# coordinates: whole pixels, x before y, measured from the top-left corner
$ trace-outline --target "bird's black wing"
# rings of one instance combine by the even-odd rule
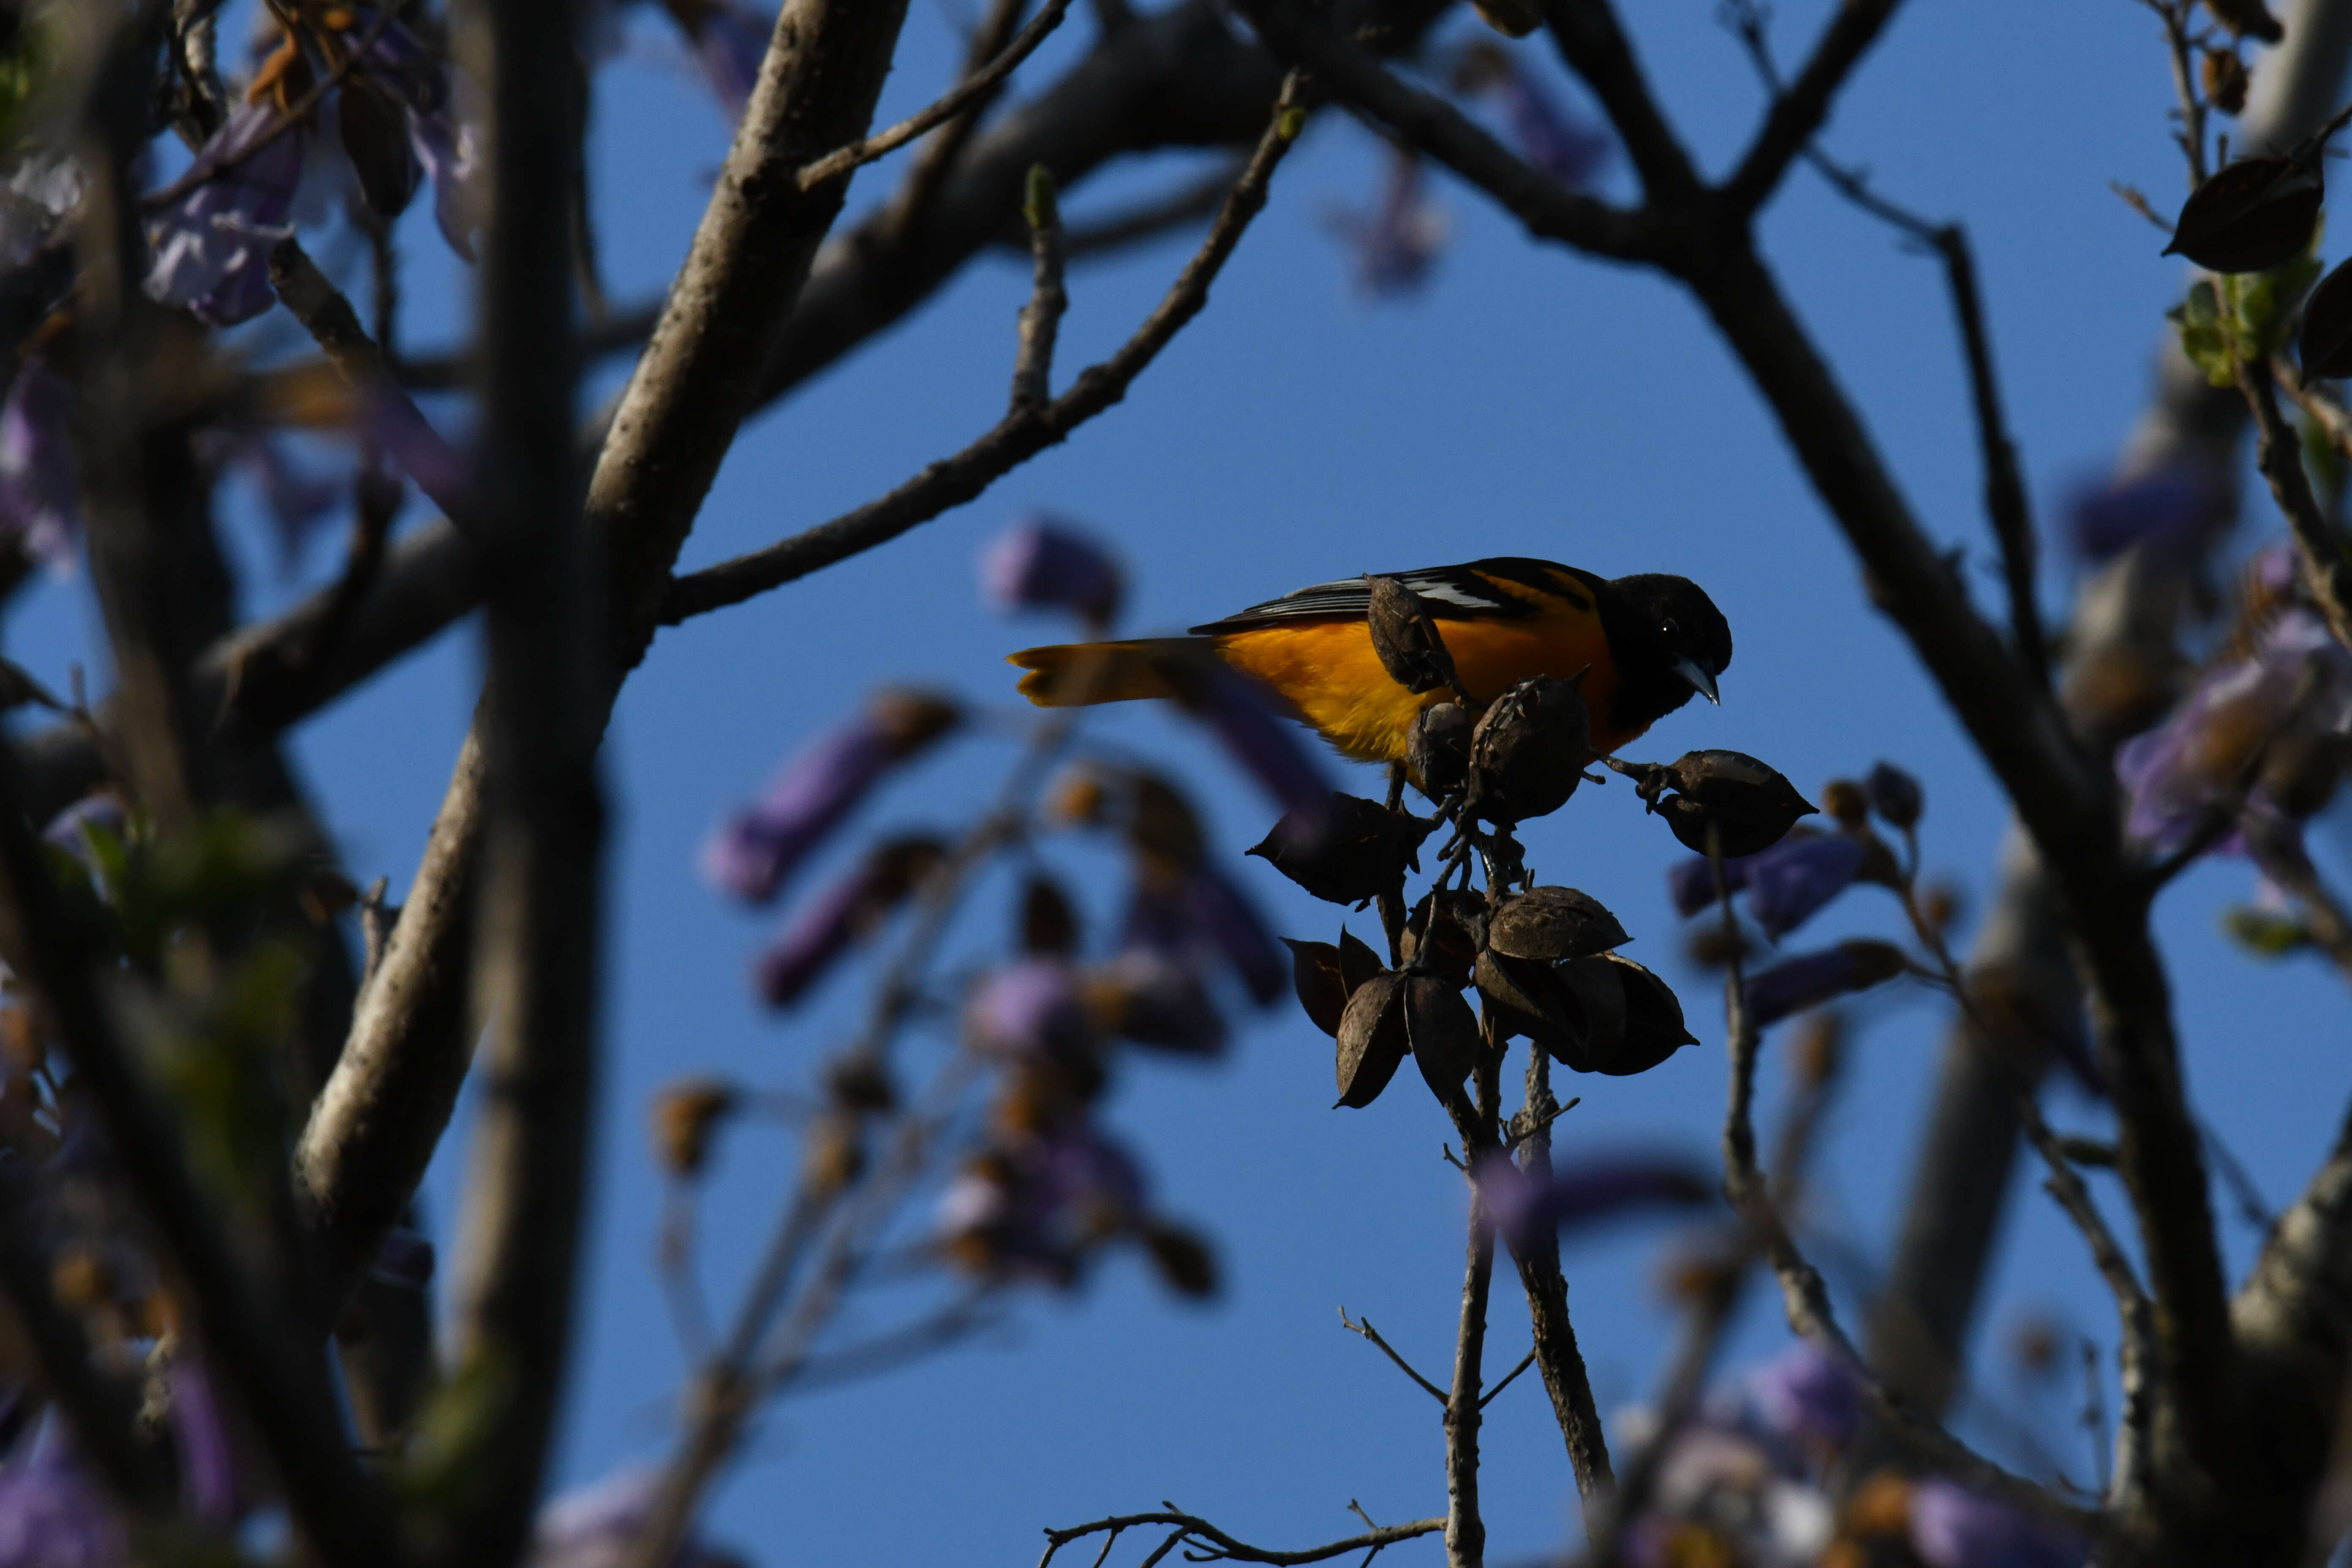
[[[1505,557],[1453,565],[1388,574],[1428,602],[1434,616],[1440,619],[1518,618],[1536,614],[1539,605],[1506,590],[1496,581],[1519,583],[1556,596],[1565,591],[1560,577],[1576,577],[1570,569],[1531,559]],[[1213,622],[1190,628],[1193,635],[1221,635],[1304,620],[1354,619],[1366,616],[1370,596],[1368,580],[1360,576],[1308,586]]]

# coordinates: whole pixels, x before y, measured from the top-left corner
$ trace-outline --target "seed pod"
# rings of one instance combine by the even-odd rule
[[[2317,160],[2272,156],[2243,159],[2221,169],[2200,185],[2181,208],[2173,238],[2162,254],[2178,254],[2217,273],[2251,273],[2279,265],[2302,253],[2311,241],[2324,198],[2324,184]]]
[[[1901,831],[1915,827],[1924,812],[1924,791],[1916,777],[1885,761],[1876,762],[1864,784],[1871,805],[1882,819]]]
[[[1612,1076],[1632,1076],[1658,1066],[1684,1046],[1697,1043],[1685,1026],[1679,1000],[1666,984],[1645,967],[1612,952],[1572,961],[1559,967],[1566,983],[1584,1005],[1594,1024],[1586,1048],[1591,1070]]]
[[[1407,868],[1417,868],[1416,851],[1433,826],[1375,802],[1335,792],[1324,810],[1287,812],[1262,842],[1246,852],[1263,858],[1315,897],[1339,903],[1356,904],[1399,885]]]
[[[1593,1026],[1581,995],[1568,985],[1559,967],[1541,962],[1509,958],[1488,950],[1478,954],[1474,970],[1475,982],[1507,1037],[1522,1036],[1575,1070],[1591,1070],[1585,1047]]]
[[[2239,37],[2250,37],[2269,44],[2277,44],[2284,38],[2284,26],[2270,12],[2263,0],[2203,0],[2204,6],[2223,26]]]
[[[1214,1251],[1204,1238],[1189,1228],[1158,1221],[1147,1221],[1142,1227],[1142,1239],[1161,1281],[1181,1294],[1196,1299],[1209,1299],[1218,1293],[1220,1279]]]
[[[1703,855],[1708,852],[1707,827],[1711,822],[1719,831],[1721,854],[1729,858],[1758,853],[1782,839],[1799,818],[1817,812],[1780,773],[1752,757],[1725,749],[1688,752],[1673,765],[1656,770],[1636,787],[1653,810],[1664,816],[1677,841]],[[1667,788],[1679,789],[1680,794],[1660,796]]]
[[[1134,777],[1127,836],[1132,847],[1140,854],[1175,868],[1188,868],[1197,863],[1203,854],[1204,837],[1197,815],[1176,787],[1153,773],[1139,773]]]
[[[1337,1078],[1340,1106],[1360,1109],[1370,1105],[1386,1087],[1411,1047],[1405,1019],[1405,976],[1384,971],[1358,988],[1349,1000],[1337,1036]]]
[[[2352,374],[2352,262],[2346,262],[2329,272],[2315,287],[2306,301],[2298,342],[2298,358],[2305,384],[2320,378],[2338,378]]]
[[[1487,933],[1487,944],[1497,953],[1515,958],[1551,961],[1589,956],[1621,945],[1631,940],[1616,918],[1595,900],[1578,889],[1542,885],[1509,900],[1492,916]]]
[[[1374,652],[1391,679],[1415,694],[1458,685],[1454,662],[1424,600],[1396,578],[1384,576],[1367,576],[1370,592],[1367,622]]]
[[[1451,889],[1424,896],[1408,916],[1401,945],[1406,964],[1436,972],[1458,986],[1469,984],[1475,958],[1486,939],[1487,921],[1485,896],[1466,889]]]
[[[741,1107],[741,1095],[735,1086],[709,1078],[694,1078],[679,1080],[663,1089],[653,1107],[654,1140],[663,1165],[674,1175],[687,1179],[699,1175],[707,1164],[715,1131]]]
[[[1020,938],[1022,952],[1033,956],[1073,957],[1079,947],[1079,931],[1076,912],[1056,881],[1044,875],[1032,875],[1024,885],[1020,913]]]
[[[1423,708],[1417,715],[1409,732],[1405,762],[1408,773],[1430,801],[1442,801],[1461,791],[1468,778],[1474,723],[1467,710],[1457,702],[1441,702]]]
[[[1475,1064],[1482,1044],[1477,1018],[1458,990],[1448,982],[1433,974],[1416,973],[1406,976],[1403,1010],[1410,1047],[1427,1083],[1442,1100],[1459,1088]]]
[[[1349,994],[1341,975],[1339,949],[1333,944],[1281,939],[1292,952],[1294,987],[1303,1009],[1318,1028],[1336,1038]]]
[[[1593,754],[1590,743],[1590,717],[1580,691],[1581,674],[1572,681],[1537,676],[1512,687],[1489,706],[1474,729],[1471,752],[1473,803],[1478,814],[1487,820],[1509,825],[1557,811],[1571,796]]]
[[[1371,947],[1348,931],[1343,925],[1339,944],[1340,972],[1344,986],[1350,996],[1359,986],[1380,973],[1385,967]]]
[[[2234,49],[2208,49],[2203,55],[2200,72],[2205,94],[2211,106],[2224,114],[2236,117],[2245,107],[2249,79],[2246,67]]]

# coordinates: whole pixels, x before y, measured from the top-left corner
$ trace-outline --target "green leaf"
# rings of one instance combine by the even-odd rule
[[[2166,313],[2178,328],[2183,354],[2216,387],[2229,386],[2234,380],[2231,335],[2222,316],[2220,300],[2211,279],[2200,279],[2192,287],[2183,303]]]
[[[2237,906],[2224,911],[2221,921],[2223,931],[2251,955],[2269,961],[2283,958],[2309,945],[2312,939],[2306,928],[2292,916],[2250,906]]]

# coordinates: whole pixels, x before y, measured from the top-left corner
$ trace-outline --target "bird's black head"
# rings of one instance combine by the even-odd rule
[[[1640,574],[1610,580],[1601,604],[1603,624],[1621,679],[1614,715],[1621,728],[1637,731],[1684,705],[1696,691],[1718,701],[1715,682],[1732,659],[1732,641],[1727,623],[1706,594],[1690,580],[1671,574]]]

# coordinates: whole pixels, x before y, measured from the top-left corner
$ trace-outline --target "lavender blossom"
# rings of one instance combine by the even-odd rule
[[[547,1502],[539,1515],[525,1568],[620,1568],[632,1560],[634,1544],[651,1516],[663,1481],[658,1470],[626,1468]],[[734,1560],[689,1538],[670,1561],[668,1568],[731,1568]]]
[[[1093,1032],[1078,981],[1068,966],[1055,958],[1024,960],[996,971],[978,984],[967,1000],[962,1017],[967,1046],[981,1055],[1008,1060],[1082,1053],[1091,1047]]]
[[[103,1491],[77,1467],[55,1436],[44,1441],[29,1458],[0,1466],[0,1568],[121,1568],[130,1562],[125,1531]]]
[[[2186,560],[2197,553],[2231,521],[2233,507],[2230,491],[2205,467],[2174,463],[2116,478],[2076,493],[2067,510],[2069,533],[2077,555],[2088,564],[2103,563],[2138,545],[2167,560]]]
[[[2087,1554],[2085,1544],[2063,1530],[1970,1491],[1951,1481],[1933,1477],[1917,1481],[1910,1490],[1909,1533],[1912,1548],[1927,1568],[2082,1568]]]
[[[1057,608],[1078,614],[1097,626],[1108,626],[1116,616],[1123,594],[1122,574],[1109,554],[1076,529],[1046,514],[1039,512],[999,536],[982,552],[981,572],[983,598],[1000,610]]]
[[[1505,51],[1506,66],[1492,83],[1508,125],[1525,158],[1570,191],[1586,191],[1608,158],[1613,144],[1603,132],[1573,117],[1552,98],[1536,77]]]
[[[1865,989],[1900,973],[1908,965],[1900,950],[1885,942],[1852,940],[1827,950],[1790,958],[1747,978],[1746,1001],[1750,1021],[1759,1028],[1848,993]]]
[[[154,258],[144,287],[151,296],[166,304],[183,307],[210,326],[228,326],[248,320],[269,308],[275,300],[267,279],[270,249],[293,232],[288,221],[305,170],[304,129],[287,125],[268,105],[248,104],[238,107],[195,156],[194,186],[149,219],[149,238]]]
[[[170,1369],[170,1426],[177,1454],[183,1500],[189,1512],[215,1528],[227,1529],[240,1518],[247,1503],[247,1489],[240,1484],[235,1442],[212,1376],[198,1361],[186,1357],[174,1361]]]
[[[1665,1155],[1638,1152],[1585,1157],[1559,1162],[1549,1181],[1539,1184],[1520,1170],[1507,1153],[1483,1155],[1474,1166],[1474,1181],[1498,1229],[1515,1250],[1541,1241],[1547,1234],[1578,1228],[1654,1207],[1701,1205],[1714,1198],[1714,1185],[1687,1161]]]
[[[1853,884],[1864,863],[1866,848],[1861,840],[1840,833],[1801,839],[1788,839],[1749,858],[1745,869],[1748,910],[1767,934],[1775,940],[1796,928]]]
[[[1669,892],[1677,912],[1687,920],[1717,903],[1717,895],[1713,863],[1702,855],[1677,863],[1668,870]],[[1736,895],[1748,885],[1748,866],[1759,857],[1726,857],[1723,864],[1725,890]]]
[[[453,251],[469,263],[477,258],[472,237],[483,222],[485,169],[481,142],[470,120],[457,112],[448,67],[397,22],[378,28],[373,11],[363,8],[353,12],[353,31],[362,37],[373,30],[375,38],[360,60],[358,72],[398,99],[403,107],[410,154],[435,185],[436,224]]]
[[[947,852],[942,843],[926,836],[910,836],[885,842],[865,863],[807,906],[760,957],[755,969],[758,990],[771,1006],[791,1006],[828,970],[834,962],[870,931],[919,885]]]
[[[1146,1213],[1146,1187],[1139,1170],[1123,1149],[1089,1126],[1074,1124],[1043,1135],[1026,1137],[982,1156],[965,1168],[942,1194],[937,1215],[940,1231],[953,1257],[982,1272],[1035,1278],[1064,1288],[1076,1284],[1087,1257],[1104,1242],[1134,1229]]]
[[[15,534],[24,553],[61,572],[71,565],[79,526],[79,490],[70,422],[73,393],[68,383],[38,356],[22,361],[0,406],[0,531]]]
[[[736,812],[707,839],[700,853],[701,868],[709,881],[750,903],[772,900],[790,875],[835,829],[894,765],[919,753],[954,727],[961,718],[953,704],[919,692],[886,694],[856,719],[816,742],[788,763],[761,798]]]
[[[1328,811],[1332,789],[1324,769],[1276,708],[1268,691],[1254,679],[1219,662],[1197,668],[1179,700],[1188,713],[1213,730],[1233,756],[1287,811],[1320,813]]]
[[[1210,952],[1232,964],[1254,1000],[1263,1007],[1289,993],[1291,962],[1242,889],[1208,866],[1200,865],[1172,873],[1147,873],[1139,879],[1127,915],[1125,940],[1130,947],[1155,950],[1188,963]]]
[[[1345,210],[1330,215],[1330,227],[1357,252],[1356,278],[1360,289],[1372,297],[1391,297],[1415,291],[1424,285],[1447,239],[1448,225],[1444,214],[1423,195],[1421,162],[1414,154],[1398,153],[1389,164],[1378,206],[1370,215]]]
[[[2162,853],[2189,837],[2211,811],[2226,805],[2264,749],[2282,753],[2294,742],[2339,742],[2352,731],[2352,655],[2336,643],[2321,618],[2305,609],[2290,606],[2260,632],[2251,656],[2224,659],[2201,675],[2174,713],[2161,724],[2125,743],[2116,755],[2116,773],[2131,798],[2125,828],[2128,836]],[[2290,816],[2264,782],[2256,783],[2244,800],[2244,815],[2276,824]]]
[[[1198,968],[1157,951],[1136,948],[1090,971],[1085,980],[1085,994],[1089,1010],[1105,1031],[1139,1045],[1191,1056],[1213,1056],[1222,1053],[1227,1042],[1227,1030]]]
[[[1766,1432],[1801,1449],[1828,1455],[1843,1450],[1858,1431],[1862,1416],[1862,1390],[1850,1371],[1841,1363],[1808,1340],[1748,1372],[1741,1384],[1745,1403]]]

